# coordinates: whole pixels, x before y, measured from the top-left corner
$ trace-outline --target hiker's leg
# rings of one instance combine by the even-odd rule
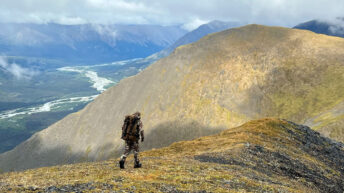
[[[125,144],[125,150],[122,156],[121,155],[121,160],[125,161],[127,157],[130,153],[130,152],[132,149],[131,145],[129,141],[126,141]]]
[[[135,142],[133,147],[134,149],[134,156],[135,160],[134,164],[134,168],[141,168],[142,165],[141,164],[138,156],[139,152],[139,147],[138,142]]]
[[[125,150],[123,155],[122,155],[120,160],[119,163],[121,169],[122,169],[126,168],[124,167],[125,161],[130,152],[132,148],[131,146],[132,146],[129,141],[126,141],[125,144]]]
[[[139,151],[139,147],[138,142],[134,142],[133,146],[134,154],[134,158],[136,163],[139,163],[139,156],[138,158]]]

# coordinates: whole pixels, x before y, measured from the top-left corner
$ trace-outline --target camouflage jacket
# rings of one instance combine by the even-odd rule
[[[122,137],[120,137],[124,140],[135,141],[133,140],[138,141],[141,137],[141,141],[145,140],[144,139],[144,134],[142,121],[139,118],[138,120],[134,118],[135,117],[131,115],[127,115],[125,118],[122,128]]]

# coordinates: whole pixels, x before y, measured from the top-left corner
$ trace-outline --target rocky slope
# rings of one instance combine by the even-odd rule
[[[0,175],[0,191],[9,192],[79,192],[84,191],[98,192],[105,191],[128,192],[315,192],[344,192],[344,144],[336,143],[305,126],[299,125],[288,121],[271,118],[267,118],[248,122],[239,127],[228,129],[218,134],[199,138],[195,140],[173,143],[171,146],[142,153],[143,169],[134,169],[131,155],[125,170],[120,170],[118,166],[118,160],[110,160],[102,162],[76,164],[35,169],[22,172],[5,173]]]
[[[147,135],[143,149],[166,146],[175,141],[191,139],[213,133],[220,130],[237,126],[249,120],[269,116],[284,118],[300,123],[307,123],[327,135],[343,141],[343,124],[344,78],[344,39],[330,36],[316,34],[310,31],[255,25],[250,25],[232,29],[209,35],[197,42],[179,47],[169,56],[153,64],[137,75],[126,79],[103,93],[81,111],[70,115],[48,128],[36,134],[13,150],[0,155],[0,168],[5,171],[16,170],[67,163],[101,160],[120,155],[124,145],[120,139],[122,122],[125,115],[137,111],[141,111],[145,130]]]

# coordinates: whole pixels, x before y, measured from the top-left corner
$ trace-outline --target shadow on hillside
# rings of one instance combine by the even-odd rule
[[[62,144],[53,148],[43,147],[42,138],[38,135],[34,135],[29,141],[25,141],[14,149],[10,151],[4,153],[0,155],[0,173],[4,172],[13,171],[20,171],[28,169],[51,166],[78,163],[83,162],[98,161],[108,159],[114,155],[119,156],[119,151],[114,151],[113,143],[107,143],[103,145],[99,148],[94,151],[88,150],[84,151],[72,151],[73,148],[67,145]]]
[[[141,145],[141,150],[148,150],[154,148],[159,148],[168,146],[174,142],[186,140],[190,140],[198,138],[202,136],[210,135],[218,133],[227,128],[221,127],[211,127],[203,125],[195,121],[185,123],[177,121],[168,121],[170,122],[165,122],[158,125],[151,129],[149,133],[145,137],[145,141]]]
[[[97,161],[120,157],[124,150],[124,141],[120,141],[116,147],[113,143],[107,143],[96,149],[86,149],[85,152],[74,152],[72,147],[66,145],[62,145],[52,148],[42,147],[43,141],[39,135],[34,135],[30,141],[31,142],[25,141],[12,151],[10,151],[0,155],[0,172],[25,170],[27,169],[58,165],[85,162]],[[140,147],[141,151],[156,148],[165,147],[175,142],[185,140],[191,140],[203,136],[215,134],[225,129],[224,127],[209,127],[201,124],[195,121],[191,121],[187,123],[176,121],[162,123],[151,129],[147,134],[143,143],[140,143]],[[113,139],[117,141],[121,139]]]

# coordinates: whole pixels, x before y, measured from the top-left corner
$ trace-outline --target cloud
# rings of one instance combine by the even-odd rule
[[[6,58],[2,56],[0,56],[0,67],[4,68],[5,70],[6,71],[13,75],[15,78],[20,79],[31,79],[33,76],[38,75],[38,72],[34,70],[26,68],[24,68],[15,63],[13,63],[9,64]]]
[[[246,23],[255,23],[269,25],[278,25],[291,27],[297,24],[311,19],[332,18],[342,16],[344,8],[344,0],[231,0],[162,0],[72,0],[59,0],[55,1],[39,0],[1,0],[0,13],[0,22],[24,22],[45,23],[52,22],[64,24],[94,23],[99,24],[121,23],[130,24],[159,24],[161,25],[184,24],[184,28],[191,29],[205,21],[217,20],[230,21],[236,21]]]
[[[197,18],[195,19],[194,19],[189,22],[185,23],[182,27],[187,30],[190,31],[195,29],[201,25],[209,22],[209,20],[202,20],[198,18]]]
[[[344,18],[337,18],[333,20],[328,20],[330,21],[326,22],[330,24],[329,30],[334,34],[339,35],[344,35]]]

